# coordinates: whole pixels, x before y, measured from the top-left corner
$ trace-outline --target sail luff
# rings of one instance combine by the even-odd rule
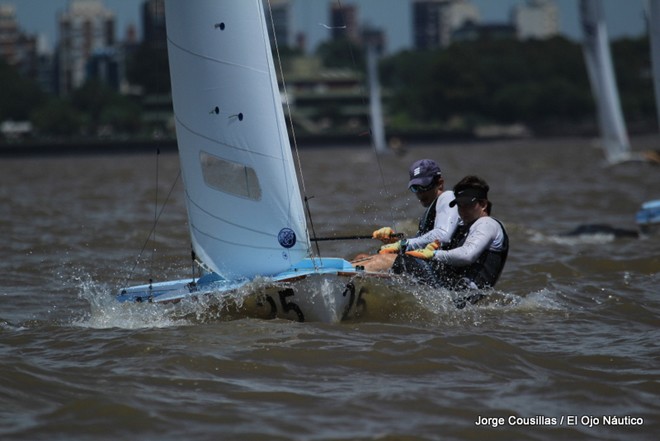
[[[580,5],[581,18],[584,37],[583,44],[584,55],[597,109],[600,131],[604,150],[608,162],[613,163],[629,159],[630,155],[630,146],[622,111],[611,56],[608,37],[603,8],[601,0],[581,0]]]

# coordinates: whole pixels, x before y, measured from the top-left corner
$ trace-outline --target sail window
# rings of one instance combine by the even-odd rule
[[[211,187],[220,191],[234,195],[254,200],[260,200],[262,194],[258,178],[254,169],[243,164],[222,159],[205,152],[201,152],[200,157],[203,177],[206,184]]]

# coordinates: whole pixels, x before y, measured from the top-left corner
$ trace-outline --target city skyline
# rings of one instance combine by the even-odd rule
[[[410,1],[398,0],[344,0],[340,3],[344,6],[356,4],[359,8],[359,19],[362,24],[383,29],[387,36],[387,48],[389,52],[395,52],[412,46],[412,39]],[[29,34],[45,36],[47,46],[52,49],[57,44],[57,15],[68,8],[69,0],[0,0],[0,4],[11,4],[15,6],[20,29]],[[313,51],[320,42],[329,37],[328,23],[329,0],[292,0],[292,34],[303,33],[306,37],[308,51]],[[645,32],[644,4],[643,0],[629,0],[625,2],[618,0],[604,0],[604,5],[609,35],[613,39],[638,36]],[[106,8],[114,12],[116,17],[116,33],[119,39],[123,40],[130,25],[135,26],[141,36],[141,25],[140,10],[144,0],[102,0]],[[471,0],[479,9],[482,23],[501,23],[508,22],[511,8],[523,0]],[[574,40],[578,40],[582,37],[579,24],[578,2],[574,0],[555,0],[560,12],[560,33]]]

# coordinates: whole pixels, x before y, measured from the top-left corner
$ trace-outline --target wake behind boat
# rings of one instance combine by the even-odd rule
[[[255,286],[254,280],[263,281],[263,288],[250,297],[258,316],[334,322],[349,317],[359,309],[365,281],[390,277],[384,274],[370,274],[355,269],[344,259],[315,257],[313,253],[284,115],[268,33],[267,21],[261,0],[198,0],[191,2],[167,0],[165,4],[168,51],[176,131],[193,252],[203,271],[200,278],[153,283],[121,289],[116,298],[121,302],[173,302],[210,295],[226,298],[236,297],[242,288]]]

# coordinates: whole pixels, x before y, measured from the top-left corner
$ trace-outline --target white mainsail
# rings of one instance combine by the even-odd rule
[[[660,125],[660,0],[648,0],[647,6],[648,12],[648,18],[651,53],[653,80],[655,93],[656,111],[659,127]]]
[[[588,73],[596,103],[601,136],[606,158],[610,164],[630,159],[630,145],[621,108],[611,56],[602,2],[601,0],[581,0],[580,4],[581,20],[584,37],[583,46]]]
[[[284,118],[270,46],[262,0],[165,0],[166,20],[172,93],[177,136],[193,249],[197,256],[215,272],[229,279],[251,278],[257,275],[272,275],[286,270],[309,255],[310,245],[302,203]]]
[[[376,48],[374,44],[367,44],[367,68],[369,85],[371,128],[375,149],[377,153],[383,153],[387,151],[386,139],[385,135],[381,96],[381,91],[378,72],[378,57]]]

